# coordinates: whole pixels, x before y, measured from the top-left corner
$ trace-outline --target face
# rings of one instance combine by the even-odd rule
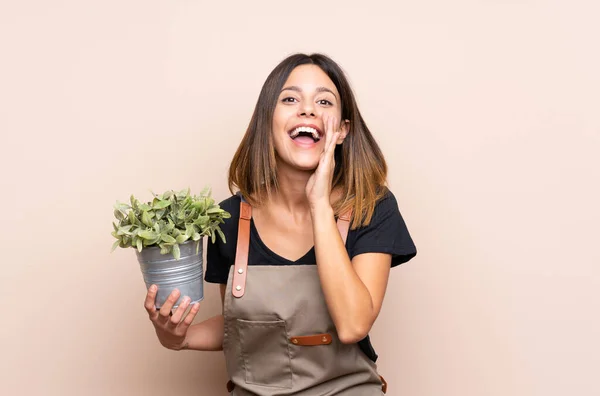
[[[290,74],[281,91],[274,111],[272,128],[275,148],[280,166],[288,166],[300,170],[314,170],[317,166],[325,145],[324,115],[335,116],[337,120],[337,125],[341,133],[338,145],[342,142],[347,133],[348,125],[340,122],[341,114],[341,104],[339,94],[334,84],[324,71],[315,65],[302,65],[295,68]]]

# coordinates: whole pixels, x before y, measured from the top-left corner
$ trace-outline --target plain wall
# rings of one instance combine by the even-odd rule
[[[596,1],[512,1],[254,2],[124,0],[64,1],[2,1],[0,8],[0,92],[2,248],[0,286],[0,393],[7,395],[225,395],[226,376],[222,352],[173,352],[160,347],[143,306],[145,290],[134,252],[120,249],[110,255],[113,203],[135,196],[150,199],[150,191],[191,188],[194,194],[210,184],[216,199],[227,198],[226,174],[229,162],[244,132],[265,77],[278,62],[293,52],[324,52],[340,63],[350,76],[362,113],[389,161],[389,183],[419,250],[418,257],[392,271],[384,306],[370,336],[380,356],[379,371],[388,379],[391,396],[600,395],[597,377],[600,367],[600,251],[599,247],[600,201],[600,50],[600,7]],[[218,287],[208,284],[199,319],[220,313]]]

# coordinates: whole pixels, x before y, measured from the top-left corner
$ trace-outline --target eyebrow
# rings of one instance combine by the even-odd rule
[[[331,93],[337,100],[337,97],[333,91],[328,88],[324,87],[320,86],[322,87],[317,87],[316,90],[318,92],[327,92]],[[289,87],[285,87],[280,91],[282,92],[286,90],[290,90],[298,92],[302,92],[302,89],[297,86],[287,86]]]

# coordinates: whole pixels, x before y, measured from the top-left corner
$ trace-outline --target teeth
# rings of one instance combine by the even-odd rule
[[[317,130],[313,128],[305,126],[302,126],[295,129],[290,133],[290,137],[293,138],[297,137],[300,132],[312,133],[314,139],[316,140],[320,140],[320,138],[319,134]]]

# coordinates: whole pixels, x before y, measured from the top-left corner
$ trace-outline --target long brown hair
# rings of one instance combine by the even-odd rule
[[[262,88],[253,114],[245,134],[232,160],[229,170],[229,189],[233,194],[236,187],[251,205],[260,205],[266,201],[272,192],[278,188],[277,175],[277,163],[272,134],[272,123],[274,111],[281,89],[291,73],[297,66],[311,64],[320,67],[334,83],[340,95],[342,112],[341,117],[350,121],[348,133],[343,143],[337,146],[334,153],[335,165],[332,188],[342,190],[342,197],[333,204],[334,213],[339,214],[352,209],[353,215],[352,228],[370,224],[376,202],[386,193],[387,165],[380,149],[368,128],[360,113],[350,85],[342,69],[332,59],[322,54],[294,54],[283,60],[268,76]]]

